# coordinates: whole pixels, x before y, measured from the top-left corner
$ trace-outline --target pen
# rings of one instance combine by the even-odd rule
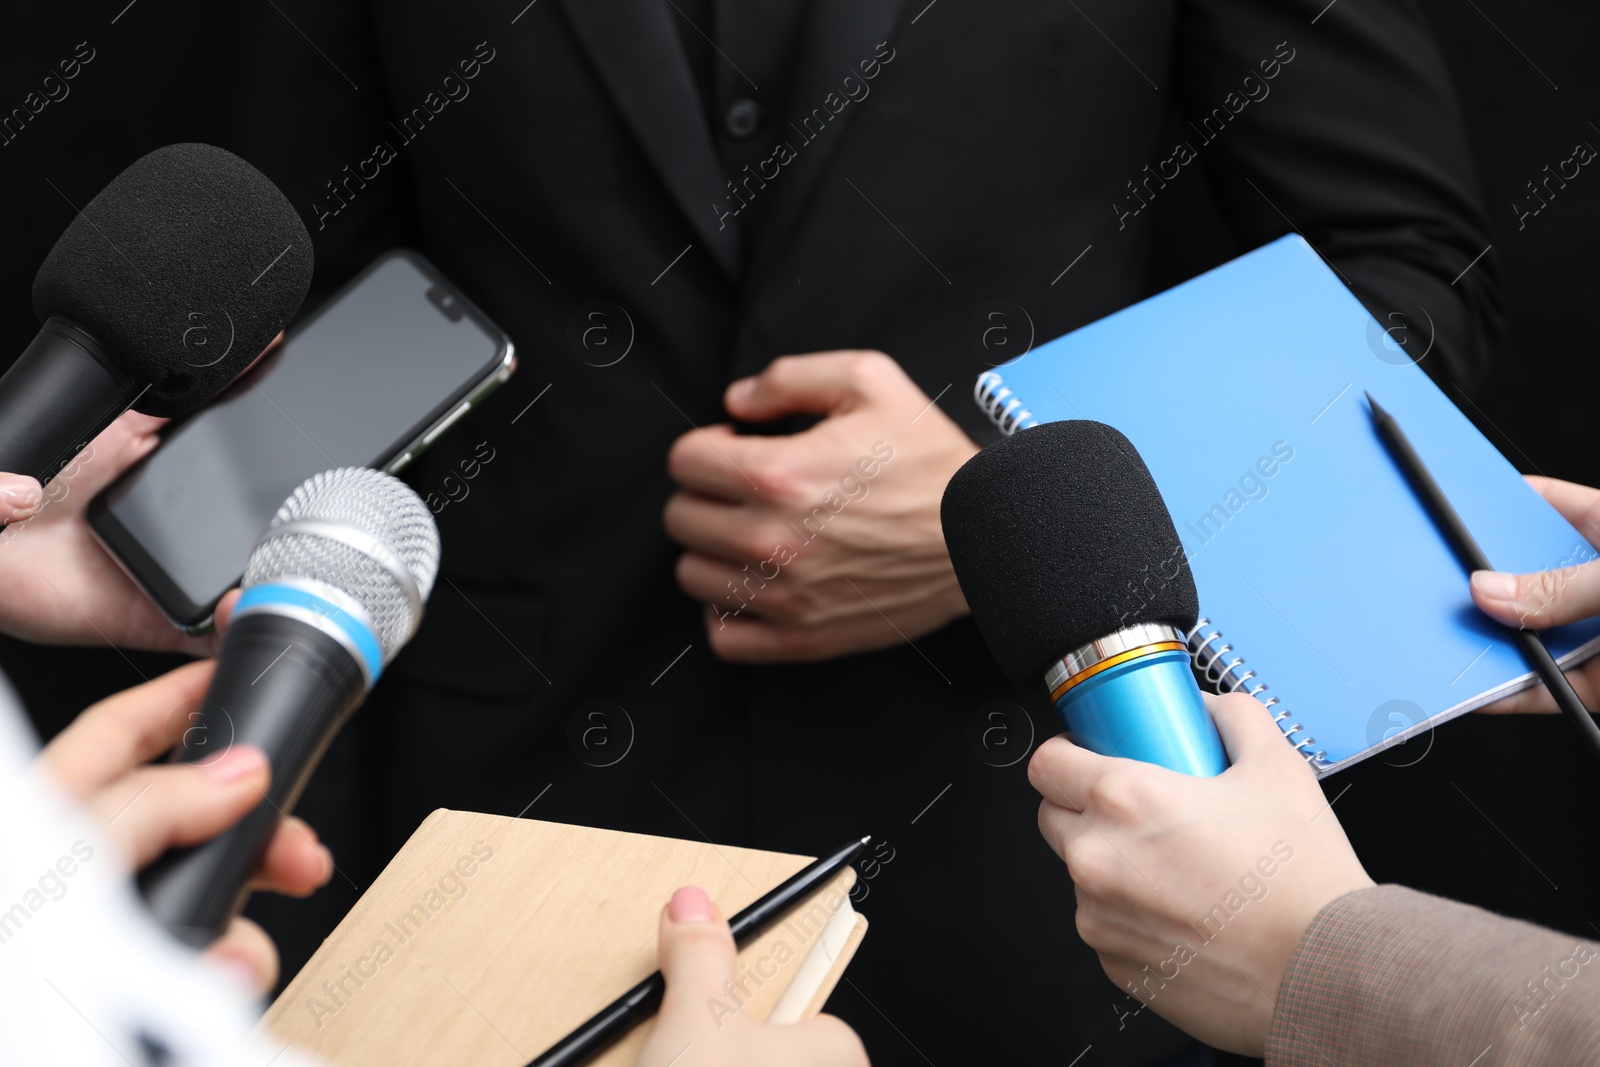
[[[657,970],[529,1063],[526,1067],[578,1067],[589,1062],[640,1023],[658,1010],[665,990],[664,976]],[[817,860],[737,914],[729,923],[736,944],[741,948],[855,860],[871,840],[869,836],[850,842],[831,855]]]
[[[1494,570],[1486,556],[1396,421],[1368,392],[1367,397],[1379,435],[1444,534],[1461,562],[1471,571]],[[1537,632],[1524,628],[1508,628],[1525,658],[1545,684],[1558,706],[1578,730],[1593,755],[1600,761],[1600,729],[1573,689]]]

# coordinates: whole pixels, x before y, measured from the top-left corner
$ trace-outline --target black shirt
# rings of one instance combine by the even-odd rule
[[[787,123],[785,106],[804,28],[805,0],[668,0],[689,69],[703,102],[705,114],[728,180],[736,183],[746,206],[735,217],[748,231],[761,216],[761,183],[743,184],[759,162],[771,156]]]

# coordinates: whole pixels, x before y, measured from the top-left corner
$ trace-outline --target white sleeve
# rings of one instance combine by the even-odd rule
[[[259,1009],[233,977],[166,935],[145,912],[132,887],[125,862],[98,825],[33,769],[38,746],[9,685],[0,674],[0,855],[0,1064],[70,1063],[84,1067],[147,1067],[312,1067],[308,1058],[251,1034]]]

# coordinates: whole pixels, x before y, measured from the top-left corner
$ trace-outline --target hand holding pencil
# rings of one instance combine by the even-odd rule
[[[1527,583],[1494,571],[1489,560],[1397,422],[1368,392],[1367,398],[1378,435],[1461,562],[1474,578],[1474,594],[1514,592]],[[1544,693],[1574,726],[1583,745],[1600,761],[1600,727],[1537,633],[1525,625],[1526,611],[1520,608],[1514,596],[1510,605],[1500,604],[1499,611],[1520,616],[1514,620],[1489,612],[1508,629],[1525,660],[1544,684]],[[1534,577],[1534,586],[1543,585],[1558,593],[1560,582]],[[1593,582],[1593,571],[1574,570],[1586,574],[1585,586]]]
[[[678,890],[661,913],[658,960],[666,982],[666,992],[656,1024],[637,1061],[640,1067],[688,1066],[709,1067],[867,1067],[867,1056],[856,1033],[837,1018],[824,1014],[794,1025],[770,1026],[740,1013],[721,1017],[708,1010],[709,1003],[726,1001],[725,984],[736,977],[737,949],[727,921],[719,915],[703,890],[689,886]]]
[[[793,911],[855,861],[871,841],[870,836],[848,842],[832,854],[815,860],[724,923],[704,891],[691,886],[677,890],[662,915],[659,945],[660,970],[641,981],[531,1061],[526,1067],[584,1067],[636,1026],[659,1011],[661,1016],[638,1062],[639,1067],[655,1067],[654,1053],[671,1053],[659,1062],[675,1066],[693,1045],[695,1036],[725,1035],[722,1040],[702,1043],[696,1063],[709,1067],[733,1067],[745,1063],[865,1067],[866,1059],[856,1034],[836,1019],[813,1019],[781,1030],[786,1036],[773,1043],[778,1031],[742,1012],[744,1005],[733,993],[738,949]],[[731,1015],[714,1009],[731,998],[737,1007]]]
[[[1516,575],[1484,570],[1472,574],[1471,590],[1474,601],[1482,611],[1509,627],[1540,630],[1600,615],[1600,559],[1584,563],[1572,562],[1547,571]],[[1600,489],[1536,475],[1526,477],[1531,487],[1592,543],[1600,540]],[[1540,685],[1505,698],[1481,710],[1487,713],[1556,713],[1559,709],[1547,687]],[[1567,672],[1566,677],[1586,708],[1600,709],[1600,658],[1593,658]]]

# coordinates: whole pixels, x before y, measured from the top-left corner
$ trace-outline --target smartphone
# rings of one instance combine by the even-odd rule
[[[173,623],[192,635],[208,632],[217,600],[240,581],[252,547],[288,495],[308,477],[338,466],[364,466],[396,473],[512,374],[517,363],[511,340],[419,254],[400,248],[381,255],[205,409],[166,429],[160,446],[91,501],[87,516],[93,533]]]

